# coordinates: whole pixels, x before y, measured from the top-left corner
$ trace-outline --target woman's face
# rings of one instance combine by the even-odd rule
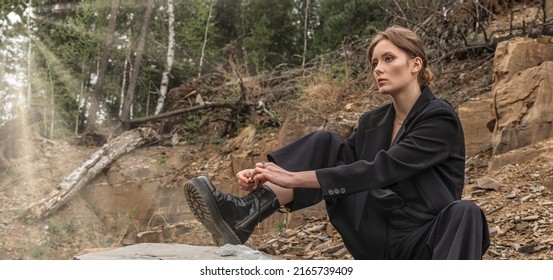
[[[377,43],[373,50],[371,61],[373,72],[373,76],[379,88],[379,92],[385,94],[394,94],[402,91],[414,83],[418,83],[417,78],[422,64],[420,58],[410,58],[404,51],[400,49],[390,41],[385,39]]]

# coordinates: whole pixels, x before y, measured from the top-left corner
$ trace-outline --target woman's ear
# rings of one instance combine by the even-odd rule
[[[412,72],[414,73],[418,72],[422,69],[423,63],[421,58],[419,57],[415,57],[413,60],[412,68]]]

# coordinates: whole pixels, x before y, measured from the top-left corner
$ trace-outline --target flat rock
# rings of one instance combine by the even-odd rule
[[[135,245],[95,252],[80,254],[73,257],[77,260],[137,260],[141,259],[162,260],[203,260],[201,259],[216,260],[222,259],[231,260],[269,260],[275,258],[243,245],[233,245],[227,244],[221,247],[211,246],[195,246],[184,244],[148,243],[141,243]]]

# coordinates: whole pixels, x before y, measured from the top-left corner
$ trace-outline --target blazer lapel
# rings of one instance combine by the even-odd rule
[[[404,122],[404,126],[408,126],[415,116],[417,116],[421,110],[423,110],[429,102],[435,99],[435,96],[427,86],[423,86],[421,89],[421,94],[414,105],[409,112]]]
[[[368,129],[364,131],[363,146],[360,153],[359,158],[362,160],[367,160],[372,161],[376,155],[380,150],[386,150],[389,148],[393,125],[393,121],[395,117],[395,110],[393,109],[393,105],[390,105],[387,111],[385,111],[378,115],[374,116],[371,120],[371,124]]]
[[[426,85],[421,88],[421,94],[414,105],[409,112],[403,124],[400,128],[393,141],[392,145],[398,144],[399,140],[403,138],[406,131],[406,127],[408,127],[413,120],[415,116],[417,116],[419,112],[425,108],[427,104],[435,98],[434,94],[431,91]]]

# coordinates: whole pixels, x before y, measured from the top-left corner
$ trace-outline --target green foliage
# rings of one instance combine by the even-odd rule
[[[249,68],[252,73],[258,73],[263,72],[263,69],[270,69],[272,64],[271,61],[274,61],[276,54],[269,49],[272,44],[271,38],[274,34],[276,32],[268,27],[269,20],[266,16],[262,16],[252,28],[251,30],[252,36],[245,39],[244,43],[249,50],[251,50],[248,57],[250,66]]]
[[[277,220],[276,220],[274,225],[277,232],[280,232],[286,229],[286,226],[289,213],[285,213]]]
[[[389,21],[381,7],[386,7],[389,1],[361,0],[189,0],[175,2],[175,58],[170,76],[169,89],[197,77],[204,41],[207,37],[201,73],[208,73],[215,69],[229,69],[229,61],[251,75],[294,67],[302,64],[304,40],[308,41],[305,55],[308,60],[323,52],[333,50],[344,41],[373,34]],[[7,82],[5,77],[21,77],[21,84],[32,83],[32,99],[29,105],[43,109],[46,119],[41,125],[43,134],[53,137],[64,137],[73,132],[76,127],[83,127],[90,94],[94,89],[99,61],[105,44],[111,1],[95,0],[80,0],[61,3],[54,0],[33,1],[33,17],[27,18],[25,12],[27,1],[4,0],[0,2],[0,103],[13,104],[19,99],[15,93],[24,91],[26,87]],[[128,81],[145,9],[145,1],[123,0],[117,18],[116,31],[100,103],[99,120],[105,125],[118,118],[121,91],[125,91]],[[167,3],[163,0],[156,0],[154,11],[149,27],[146,48],[138,79],[133,107],[134,117],[151,115],[155,107],[167,53],[168,36]],[[0,106],[0,122],[13,117],[18,113],[13,106]],[[184,125],[187,131],[199,131],[191,122],[200,120],[194,116]],[[27,71],[27,49],[30,44],[32,58],[31,71]],[[19,15],[20,21],[12,23],[8,18],[9,14]]]
[[[53,243],[50,237],[48,237],[43,241],[42,241],[31,248],[30,253],[29,251],[30,256],[28,256],[32,259],[37,260],[43,259],[49,255],[49,251],[52,244]]]
[[[31,259],[37,260],[42,259],[45,253],[45,246],[41,244],[37,245],[36,245],[32,248],[30,253]]]
[[[16,219],[20,219],[24,218],[29,214],[28,210],[24,209],[18,209],[16,210],[15,211],[15,217]]]
[[[48,231],[53,234],[56,235],[60,233],[60,224],[58,220],[56,219],[52,219],[48,224]]]
[[[320,0],[317,13],[320,18],[319,27],[320,29],[314,43],[318,52],[325,52],[333,50],[342,42],[351,40],[361,36],[370,36],[387,24],[387,17],[382,7],[386,6],[388,1],[366,0]]]
[[[206,25],[208,23],[209,7],[210,1],[200,0],[192,0],[183,2],[175,8],[175,17],[180,20],[176,25],[176,40],[178,48],[176,59],[177,63],[173,66],[182,70],[185,77],[189,79],[197,77],[199,69],[199,61],[204,40]],[[211,71],[210,67],[211,61],[221,61],[221,55],[219,50],[215,43],[217,37],[213,34],[217,34],[217,27],[213,19],[213,10],[212,15],[209,19],[207,41],[204,60],[210,63],[205,63],[201,73],[207,73]],[[186,63],[179,63],[183,61]]]
[[[165,165],[167,159],[165,153],[162,153],[158,155],[157,160],[158,164],[161,165]]]
[[[77,229],[77,223],[75,219],[73,218],[66,222],[64,228],[66,233],[71,234],[73,234]]]
[[[221,144],[225,142],[225,138],[218,135],[212,135],[211,138],[211,144]]]

